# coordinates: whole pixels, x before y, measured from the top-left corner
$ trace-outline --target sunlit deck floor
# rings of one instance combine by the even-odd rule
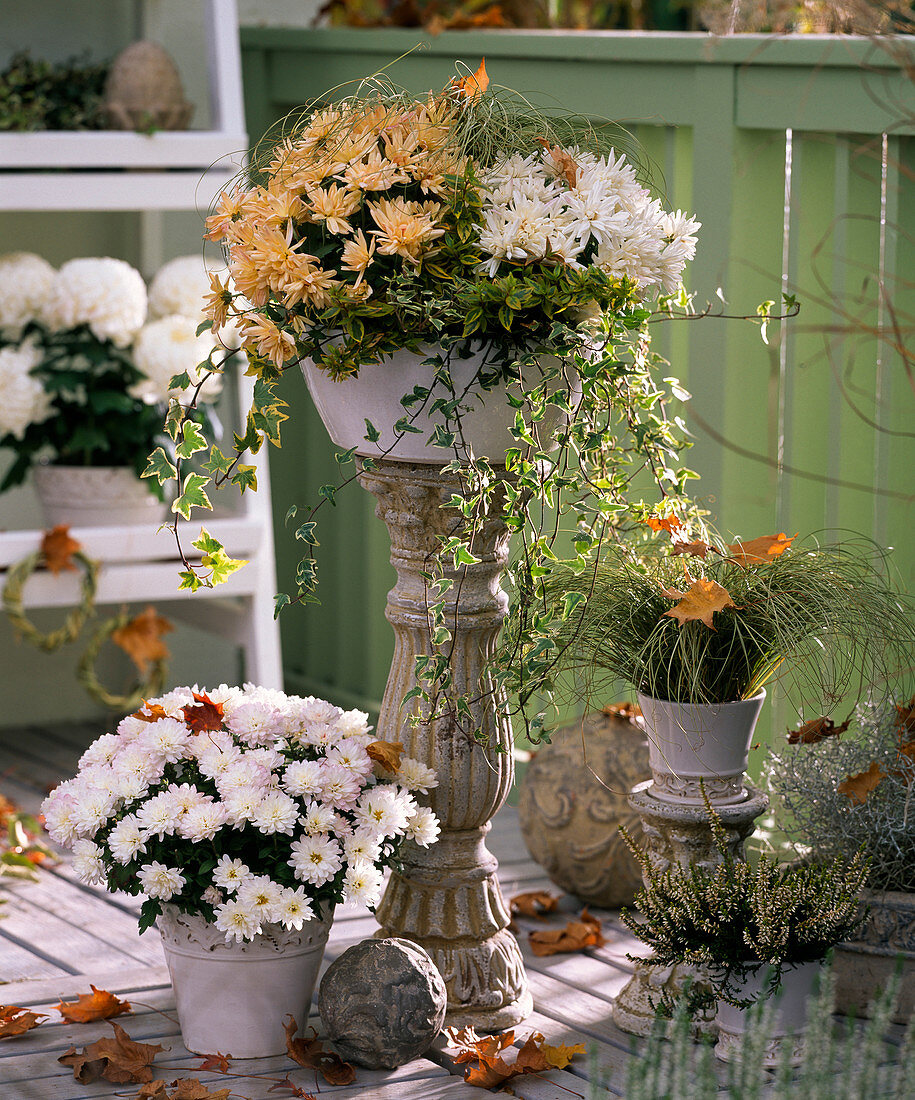
[[[293,1094],[275,1085],[286,1078],[307,1092],[333,1093],[335,1100],[359,1096],[376,1100],[468,1100],[495,1094],[465,1085],[459,1077],[465,1067],[453,1065],[438,1043],[428,1056],[390,1073],[358,1069],[355,1084],[334,1089],[284,1056],[247,1062],[233,1060],[230,1073],[249,1076],[229,1078],[214,1072],[199,1072],[200,1058],[187,1052],[181,1042],[158,934],[153,929],[140,938],[136,928],[137,899],[79,885],[66,862],[43,869],[38,883],[4,881],[0,893],[7,901],[0,911],[0,982],[0,1003],[48,1012],[51,1018],[27,1034],[0,1042],[0,1100],[76,1100],[135,1096],[138,1085],[79,1084],[57,1058],[73,1045],[78,1050],[112,1032],[107,1023],[73,1025],[62,1022],[50,1008],[60,1000],[73,1000],[93,984],[132,1002],[135,1012],[117,1019],[133,1039],[166,1047],[155,1059],[153,1075],[170,1083],[177,1078],[197,1078],[213,1090],[232,1086],[232,1096],[263,1100]],[[568,896],[548,921],[520,920],[518,931],[536,1011],[515,1031],[519,1041],[538,1030],[553,1045],[582,1043],[597,1059],[578,1056],[567,1070],[512,1079],[513,1094],[525,1100],[588,1100],[590,1074],[596,1061],[603,1083],[600,1096],[625,1096],[626,1067],[642,1045],[615,1027],[610,1018],[613,999],[632,973],[626,954],[639,948],[612,912],[599,912],[607,945],[571,955],[536,958],[527,947],[529,930],[564,924],[581,906]],[[96,726],[0,731],[0,792],[33,812],[49,788],[74,772],[79,753],[102,730]],[[552,885],[529,858],[519,832],[516,811],[507,806],[497,817],[488,844],[500,862],[500,879],[505,897]],[[372,935],[378,925],[368,910],[346,905],[338,909],[325,958],[325,966],[348,947]],[[320,1019],[314,1010],[309,1022],[320,1031]]]

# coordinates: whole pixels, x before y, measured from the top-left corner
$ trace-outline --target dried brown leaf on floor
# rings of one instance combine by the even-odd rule
[[[174,1090],[169,1096],[169,1100],[229,1100],[232,1088],[222,1088],[212,1091],[197,1079],[180,1079],[172,1082],[170,1087]]]
[[[524,916],[542,919],[545,914],[555,911],[559,901],[559,897],[547,891],[538,890],[518,894],[510,897],[510,912],[512,916]]]
[[[225,1055],[220,1052],[215,1052],[217,1053],[204,1056],[201,1063],[197,1068],[197,1072],[203,1072],[210,1071],[222,1073],[228,1072],[231,1062],[232,1054]]]
[[[0,1005],[0,1038],[6,1038],[19,1036],[34,1028],[40,1026],[41,1020],[49,1018],[47,1014],[34,1012],[14,1005]]]
[[[100,1078],[116,1084],[152,1082],[153,1076],[150,1067],[157,1053],[165,1049],[162,1045],[136,1043],[118,1024],[110,1021],[115,1036],[102,1038],[87,1046],[80,1053],[73,1046],[57,1061],[73,1069],[75,1079],[81,1083],[90,1083]]]
[[[457,1063],[470,1063],[463,1078],[466,1084],[487,1089],[499,1088],[512,1078],[526,1074],[538,1074],[548,1070],[565,1068],[576,1053],[584,1053],[584,1045],[552,1047],[545,1044],[543,1034],[532,1032],[519,1049],[514,1050],[514,1030],[499,1035],[478,1037],[471,1027],[460,1031],[446,1029],[450,1047],[459,1051],[453,1060]]]
[[[298,1024],[290,1014],[284,1024],[288,1056],[300,1066],[316,1070],[321,1073],[327,1083],[334,1085],[349,1085],[356,1077],[354,1066],[345,1062],[335,1052],[325,1051],[313,1028],[309,1028],[311,1036],[304,1034],[296,1039]]]
[[[292,1097],[302,1100],[317,1100],[314,1093],[307,1091],[303,1088],[294,1084],[288,1077],[271,1086],[267,1091],[274,1092],[281,1090],[288,1090]]]
[[[70,1023],[89,1023],[111,1018],[119,1015],[132,1013],[131,1005],[105,990],[100,990],[90,983],[91,994],[78,994],[78,1002],[70,1003],[61,1002],[53,1007]]]
[[[531,932],[529,938],[531,950],[537,956],[550,956],[555,954],[576,952],[589,947],[600,947],[606,942],[601,931],[601,921],[584,909],[578,919],[571,920],[562,928],[554,928]]]

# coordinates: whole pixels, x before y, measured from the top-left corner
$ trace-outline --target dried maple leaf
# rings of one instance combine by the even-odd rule
[[[541,918],[547,913],[553,912],[557,907],[559,898],[546,891],[532,891],[518,894],[510,898],[510,912],[512,916],[523,916]]]
[[[114,1037],[106,1037],[86,1046],[81,1053],[72,1046],[57,1062],[72,1067],[76,1081],[86,1084],[101,1078],[115,1084],[151,1082],[153,1076],[150,1067],[157,1053],[165,1049],[162,1045],[136,1043],[118,1024],[111,1021]]]
[[[850,718],[841,724],[836,726],[832,719],[824,716],[807,722],[796,729],[787,733],[787,740],[789,745],[804,744],[816,744],[830,737],[839,736],[849,728]]]
[[[576,1054],[585,1054],[585,1044],[551,1046],[541,1042],[541,1051],[547,1059],[552,1068],[561,1069],[568,1065]]]
[[[395,773],[399,771],[401,757],[404,751],[403,743],[397,742],[374,741],[365,747],[370,758],[381,765],[388,772]]]
[[[166,1083],[163,1079],[157,1079],[149,1083],[143,1084],[135,1095],[134,1100],[169,1100]]]
[[[58,575],[61,571],[73,571],[77,568],[72,559],[74,553],[82,549],[82,545],[78,541],[71,538],[69,534],[69,525],[58,525],[44,533],[40,548],[44,558],[44,564],[54,575]]]
[[[154,607],[148,606],[146,610],[112,633],[111,639],[128,654],[141,675],[145,676],[150,661],[166,659],[171,655],[162,640],[162,635],[174,629],[171,623],[166,619],[158,615]]]
[[[681,520],[675,516],[662,517],[650,514],[644,522],[654,531],[666,530],[672,536],[674,530],[684,526]]]
[[[152,723],[168,716],[164,708],[158,704],[150,704],[144,701],[143,706],[137,711],[130,716],[145,722]]]
[[[539,137],[535,140],[549,153],[555,172],[564,178],[569,188],[575,188],[578,178],[579,166],[572,156],[559,146],[551,145],[545,138]]]
[[[458,1051],[454,1059],[457,1064],[475,1060],[481,1057],[488,1058],[496,1057],[503,1050],[514,1044],[514,1031],[510,1030],[505,1032],[479,1036],[472,1027],[458,1028],[444,1028],[449,1047]]]
[[[192,693],[196,703],[188,705],[182,708],[184,720],[188,727],[195,732],[217,731],[222,729],[224,704],[212,702],[206,694]]]
[[[457,78],[452,81],[452,87],[468,99],[477,99],[485,92],[489,84],[489,78],[486,72],[485,57],[475,73],[462,78]]]
[[[512,1048],[514,1032],[510,1031],[494,1036],[478,1037],[471,1028],[458,1032],[448,1028],[449,1046],[458,1049],[455,1063],[475,1063],[468,1066],[464,1079],[467,1084],[492,1089],[517,1076],[530,1073],[537,1074],[553,1068],[562,1068],[568,1064],[575,1053],[584,1053],[584,1046],[566,1047],[551,1047],[544,1045],[544,1035],[533,1031],[516,1053]]]
[[[900,740],[903,740],[906,733],[911,732],[915,733],[915,697],[914,695],[908,704],[901,706],[897,705],[895,708],[897,712],[896,726],[899,731]]]
[[[274,1092],[281,1090],[289,1090],[292,1096],[301,1100],[317,1100],[314,1094],[294,1084],[288,1077],[271,1086],[267,1091]]]
[[[887,775],[877,762],[872,762],[866,771],[848,777],[836,788],[839,792],[845,794],[856,806],[865,804],[868,794],[874,790]]]
[[[220,1052],[203,1057],[201,1064],[197,1068],[199,1072],[213,1071],[214,1072],[224,1073],[228,1072],[232,1055],[225,1055]]]
[[[170,1087],[175,1090],[170,1095],[168,1100],[228,1100],[232,1091],[231,1088],[222,1088],[215,1091],[211,1091],[197,1079],[181,1079],[172,1082]]]
[[[775,535],[764,536],[745,542],[737,542],[728,546],[734,560],[744,567],[773,560],[784,552],[799,535],[788,538],[783,531]]]
[[[680,541],[674,540],[671,551],[673,556],[687,555],[699,558],[704,560],[712,548],[705,542],[700,540],[692,541]]]
[[[606,942],[601,932],[601,921],[584,909],[579,918],[568,922],[564,928],[547,929],[529,933],[529,940],[532,952],[538,956],[550,956],[555,954],[579,951],[589,947],[600,947]]]
[[[128,1014],[132,1012],[129,1002],[124,1001],[107,991],[98,989],[90,983],[91,994],[79,994],[77,1003],[60,1003],[53,1007],[70,1023],[88,1023],[111,1018],[123,1014]]]
[[[714,613],[729,608],[739,610],[726,589],[715,581],[699,577],[684,594],[674,590],[662,590],[663,594],[669,598],[675,598],[679,600],[676,606],[664,613],[662,617],[671,617],[677,620],[680,626],[689,621],[701,621],[711,629],[715,629],[712,621]]]
[[[313,1028],[308,1028],[312,1035],[295,1037],[299,1026],[291,1014],[285,1026],[287,1053],[292,1060],[303,1067],[317,1070],[330,1085],[349,1085],[355,1078],[355,1070],[352,1065],[343,1061],[336,1053],[324,1050]]]
[[[18,1036],[40,1025],[41,1020],[48,1018],[47,1014],[33,1012],[14,1005],[0,1005],[0,1038],[5,1038]]]

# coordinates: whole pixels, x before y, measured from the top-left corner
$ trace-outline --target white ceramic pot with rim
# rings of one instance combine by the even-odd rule
[[[784,970],[778,987],[772,995],[774,1003],[774,1014],[762,1065],[771,1068],[779,1066],[783,1062],[785,1045],[790,1045],[790,1060],[792,1065],[800,1064],[804,1055],[804,1038],[809,1002],[813,995],[816,980],[821,971],[821,961],[809,961]],[[715,1054],[722,1061],[735,1062],[740,1060],[743,1041],[747,1028],[749,1008],[744,1009],[719,1001],[716,1017],[718,1032]],[[769,967],[763,965],[754,973],[750,974],[737,992],[739,999],[758,1001],[763,995]]]
[[[713,805],[728,805],[745,801],[747,794],[744,779],[752,736],[767,693],[763,691],[749,699],[719,704],[690,704],[658,699],[638,693],[638,701],[644,719],[649,748],[649,764],[653,779],[651,793],[660,800],[678,804],[703,805],[703,787]]]
[[[34,466],[33,473],[35,486],[48,526],[63,524],[73,527],[111,526],[161,523],[166,511],[166,505],[151,493],[148,482],[140,479],[132,469],[127,467],[92,467],[53,465]]]
[[[340,447],[365,456],[405,462],[444,465],[456,456],[453,449],[427,444],[430,435],[445,422],[440,413],[428,410],[437,398],[454,399],[445,387],[434,388],[424,408],[421,403],[405,408],[400,400],[417,386],[430,388],[435,369],[422,364],[437,351],[431,348],[421,354],[402,350],[379,363],[363,366],[357,376],[335,381],[309,359],[302,362],[302,371],[311,396],[332,441]],[[466,459],[468,447],[474,455],[499,463],[508,449],[519,445],[510,430],[516,413],[507,401],[504,384],[485,391],[474,385],[481,368],[491,369],[493,365],[482,351],[467,359],[452,359],[449,368],[456,395],[469,409],[461,413],[461,433],[465,447],[457,439],[458,454]],[[539,427],[541,444],[548,450],[551,433],[564,420],[564,413],[551,405]],[[404,417],[418,432],[395,433],[394,425]],[[366,439],[366,418],[380,432],[380,438],[375,443]],[[580,395],[577,378],[572,378],[573,406],[576,392]],[[447,425],[449,431],[456,431],[455,421]]]
[[[224,1053],[235,1058],[257,1058],[279,1055],[287,1050],[283,1021],[289,1014],[304,1028],[332,921],[332,915],[304,923],[300,932],[272,925],[250,942],[226,942],[224,933],[198,915],[181,914],[175,906],[165,905],[157,922],[174,992],[183,1041],[189,1051],[200,1054]]]

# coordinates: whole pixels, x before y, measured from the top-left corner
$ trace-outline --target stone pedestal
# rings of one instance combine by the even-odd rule
[[[712,836],[705,808],[692,805],[678,805],[663,801],[651,793],[651,780],[635,786],[628,802],[640,818],[649,860],[661,873],[673,864],[716,866],[721,859]],[[701,974],[691,967],[679,966],[660,968],[638,962],[633,976],[617,997],[613,1009],[613,1020],[623,1031],[645,1037],[651,1032],[655,1018],[655,1008],[665,988],[675,994],[681,990],[686,980],[701,980]],[[740,803],[715,807],[727,834],[728,849],[737,858],[743,858],[743,845],[753,830],[753,822],[768,808],[769,800],[765,794],[747,784],[747,797]],[[710,1028],[713,1018],[711,1014],[708,1019],[697,1021],[699,1031]]]
[[[492,652],[509,602],[498,581],[508,555],[509,532],[497,518],[487,523],[474,542],[474,555],[482,560],[451,576],[456,582],[447,595],[446,621],[454,637],[443,650],[449,654],[455,696],[468,695],[475,725],[483,732],[483,743],[476,743],[452,715],[411,724],[410,713],[425,716],[416,699],[401,708],[403,695],[415,685],[414,656],[434,653],[427,624],[426,595],[422,575],[441,537],[455,533],[462,517],[454,509],[442,508],[460,488],[456,478],[443,475],[437,466],[379,461],[375,470],[361,472],[360,481],[379,501],[375,512],[388,526],[397,581],[389,594],[386,615],[395,632],[395,651],[379,717],[379,737],[403,743],[407,753],[437,770],[439,783],[427,800],[443,824],[439,841],[428,850],[408,844],[401,873],[394,872],[376,914],[384,936],[409,939],[421,945],[439,969],[449,993],[445,1026],[471,1026],[484,1032],[517,1025],[533,1009],[519,946],[507,927],[510,919],[496,878],[497,862],[484,844],[491,818],[503,804],[513,781],[511,730],[503,697],[494,691],[483,669]]]

